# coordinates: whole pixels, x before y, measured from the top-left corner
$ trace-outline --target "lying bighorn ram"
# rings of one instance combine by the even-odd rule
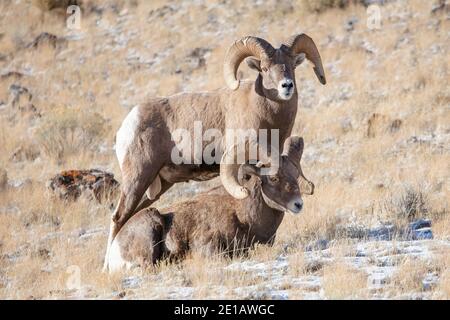
[[[130,219],[121,229],[113,241],[108,258],[111,272],[134,265],[147,266],[153,264],[164,257],[181,258],[189,250],[194,250],[204,254],[225,253],[231,254],[244,251],[257,243],[272,244],[277,230],[284,216],[284,210],[296,214],[301,211],[303,204],[297,178],[301,175],[300,162],[303,150],[303,138],[291,137],[286,140],[278,171],[275,175],[260,175],[258,166],[244,164],[240,166],[239,176],[243,185],[250,190],[250,196],[242,200],[236,199],[226,193],[223,186],[211,193],[202,194],[189,201],[182,202],[166,209],[162,215],[154,208],[143,209]]]
[[[172,138],[173,131],[182,128],[188,130],[193,135],[195,122],[201,122],[203,129],[217,129],[224,135],[225,129],[279,129],[279,141],[281,145],[290,134],[296,117],[298,100],[295,77],[295,68],[306,58],[313,63],[315,72],[322,85],[326,82],[320,55],[312,39],[303,33],[291,38],[277,49],[265,40],[249,36],[235,42],[228,50],[224,64],[224,75],[228,88],[204,93],[181,93],[165,98],[156,98],[132,109],[123,122],[116,136],[116,152],[122,173],[122,193],[112,219],[107,252],[116,234],[128,219],[138,210],[150,205],[155,201],[175,183],[191,180],[201,181],[210,179],[219,175],[219,165],[208,165],[204,163],[199,165],[175,165],[171,159],[171,154],[176,145]],[[220,174],[225,189],[236,198],[241,199],[248,196],[248,190],[239,185],[237,178],[238,164],[225,164],[220,164]],[[237,70],[242,61],[248,57],[254,57],[248,60],[248,65],[259,73],[256,81],[240,82],[237,78]],[[221,145],[214,151],[220,154],[231,146]],[[138,205],[147,189],[147,200]],[[312,184],[305,179],[303,185],[309,186],[312,194]],[[105,270],[108,265],[105,258]]]

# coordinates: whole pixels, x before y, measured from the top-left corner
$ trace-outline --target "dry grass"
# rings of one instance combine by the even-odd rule
[[[419,292],[424,290],[424,286],[423,281],[425,277],[429,271],[429,268],[426,263],[419,260],[415,260],[407,258],[401,263],[400,263],[399,267],[393,276],[391,281],[393,286],[398,293],[403,294],[411,292]]]
[[[248,261],[269,263],[286,254],[290,263],[284,275],[302,279],[312,275],[322,276],[324,293],[327,298],[369,298],[365,273],[353,269],[342,261],[356,256],[356,244],[340,231],[345,225],[370,227],[381,222],[393,222],[401,227],[419,217],[431,218],[435,239],[450,240],[449,190],[449,69],[447,31],[450,23],[442,12],[430,14],[432,3],[419,0],[395,1],[382,7],[382,29],[378,31],[366,28],[366,8],[361,5],[343,5],[351,1],[300,1],[292,2],[266,1],[264,5],[234,0],[219,4],[208,1],[194,3],[137,0],[132,2],[113,0],[96,3],[84,1],[81,31],[66,30],[64,15],[51,10],[46,1],[41,1],[41,10],[27,1],[0,1],[0,248],[0,298],[138,297],[171,298],[176,293],[166,292],[160,287],[194,288],[193,297],[211,298],[210,286],[217,287],[217,297],[263,297],[235,291],[239,285],[259,294],[269,279],[248,272],[225,268],[230,264]],[[305,209],[301,216],[286,215],[272,248],[262,246],[233,261],[192,256],[181,264],[163,264],[152,270],[125,273],[110,277],[100,273],[110,214],[109,209],[83,199],[76,203],[65,203],[49,195],[44,182],[62,169],[101,167],[120,175],[113,148],[115,132],[129,109],[149,96],[168,95],[179,91],[208,90],[223,87],[222,63],[226,48],[236,39],[248,34],[260,36],[278,44],[285,36],[286,30],[306,32],[316,40],[325,64],[328,86],[318,84],[308,62],[298,68],[299,111],[293,132],[305,138],[304,172],[316,185],[316,195],[304,199]],[[443,256],[438,256],[425,266],[400,260],[400,270],[409,271],[410,277],[399,273],[393,279],[403,290],[391,294],[407,295],[408,291],[420,290],[420,279],[426,270],[439,270],[439,282],[430,290],[439,298],[449,299],[449,273],[442,266]],[[318,240],[334,241],[327,252],[335,262],[314,268],[303,251]],[[157,206],[161,207],[221,182],[217,180],[206,183],[178,185],[169,191]],[[44,31],[66,40],[57,45],[42,43],[35,48],[26,47]],[[28,89],[32,97],[11,105],[11,85],[19,85]],[[73,265],[80,269],[81,287],[73,290],[67,285]],[[284,278],[279,286],[292,293],[289,297],[306,297],[305,293]],[[138,287],[130,287],[126,279],[133,276],[143,278]],[[240,70],[243,77],[255,78],[255,73],[244,66]],[[358,18],[351,31],[346,30],[350,17]],[[27,109],[29,101],[37,110]],[[401,250],[393,249],[390,256]],[[194,52],[204,56],[193,57]]]
[[[443,299],[449,300],[450,298],[450,270],[447,269],[442,275],[441,278],[439,286],[440,289],[443,293]]]
[[[329,266],[325,266],[323,270],[323,287],[326,297],[330,299],[362,299],[367,298],[367,275],[363,272],[354,268],[350,267],[344,263],[340,262]]]
[[[439,277],[439,282],[435,288],[436,292],[436,298],[448,300],[450,299],[450,249],[446,248],[442,253],[436,256],[432,265],[436,273]]]
[[[434,213],[433,220],[433,231],[437,239],[445,240],[449,240],[450,236],[450,216],[447,211],[439,211]]]
[[[85,150],[92,150],[93,146],[98,148],[97,142],[105,139],[105,133],[110,131],[107,122],[97,113],[74,109],[61,108],[51,111],[40,123],[36,129],[35,133],[36,141],[40,145],[45,156],[51,159],[65,159],[75,153]]]
[[[417,295],[423,294],[427,292],[432,292],[432,298],[437,299],[449,299],[449,286],[448,271],[450,267],[450,251],[447,246],[441,249],[430,259],[421,259],[410,257],[403,257],[398,263],[398,267],[390,279],[390,283],[388,291],[390,296],[402,299],[409,296],[413,293]],[[431,277],[438,277],[440,281],[431,283],[426,280]]]
[[[297,277],[303,276],[308,270],[308,266],[305,260],[305,257],[303,252],[297,252],[299,253],[292,254],[289,258],[289,272],[292,276]]]

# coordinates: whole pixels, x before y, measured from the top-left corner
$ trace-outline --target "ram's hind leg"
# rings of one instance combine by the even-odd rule
[[[136,158],[129,157],[128,163],[123,167],[123,178],[121,195],[115,212],[113,213],[108,240],[104,266],[103,268],[106,272],[109,250],[112,242],[120,229],[136,211],[135,210],[147,189],[156,177],[163,164],[162,158],[154,158],[153,161],[146,161],[142,164],[141,157],[134,157]]]

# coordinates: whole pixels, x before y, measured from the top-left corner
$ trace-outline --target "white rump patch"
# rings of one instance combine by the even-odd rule
[[[139,119],[139,111],[138,106],[135,106],[128,114],[123,121],[121,126],[117,132],[116,137],[116,155],[119,162],[120,167],[122,170],[123,163],[128,150],[133,141],[134,140]]]
[[[117,272],[123,269],[129,269],[132,267],[132,263],[128,262],[123,259],[121,254],[120,247],[117,241],[113,241],[113,242],[109,251],[108,258],[108,264],[109,272],[112,273]]]

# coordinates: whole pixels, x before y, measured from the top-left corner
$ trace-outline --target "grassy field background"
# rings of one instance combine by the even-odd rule
[[[168,1],[83,1],[80,31],[67,28],[65,10],[48,10],[50,1],[5,0],[0,2],[0,298],[283,298],[296,299],[375,298],[448,299],[450,295],[450,110],[449,61],[450,13],[447,1],[396,0],[379,6],[381,20],[380,29],[367,28],[368,11],[363,1]],[[235,40],[247,35],[261,36],[277,46],[284,38],[300,32],[310,34],[320,49],[329,84],[320,86],[308,62],[297,69],[299,108],[294,133],[305,138],[304,172],[316,185],[316,195],[306,198],[302,216],[287,216],[279,229],[274,247],[258,247],[247,256],[230,260],[222,258],[206,259],[195,255],[178,264],[163,264],[151,270],[138,270],[113,276],[101,273],[111,211],[107,206],[82,198],[75,202],[66,202],[53,196],[46,187],[47,180],[63,169],[101,168],[112,172],[120,182],[121,177],[114,151],[115,133],[128,110],[148,97],[173,94],[182,91],[202,91],[223,87],[222,64],[226,49]],[[387,239],[374,239],[373,235],[387,228],[401,229],[420,219],[430,220],[433,239],[419,240],[397,234]],[[156,206],[161,207],[221,183],[215,180],[205,183],[180,184],[169,191]],[[243,78],[256,78],[255,73],[243,65],[240,70]]]

